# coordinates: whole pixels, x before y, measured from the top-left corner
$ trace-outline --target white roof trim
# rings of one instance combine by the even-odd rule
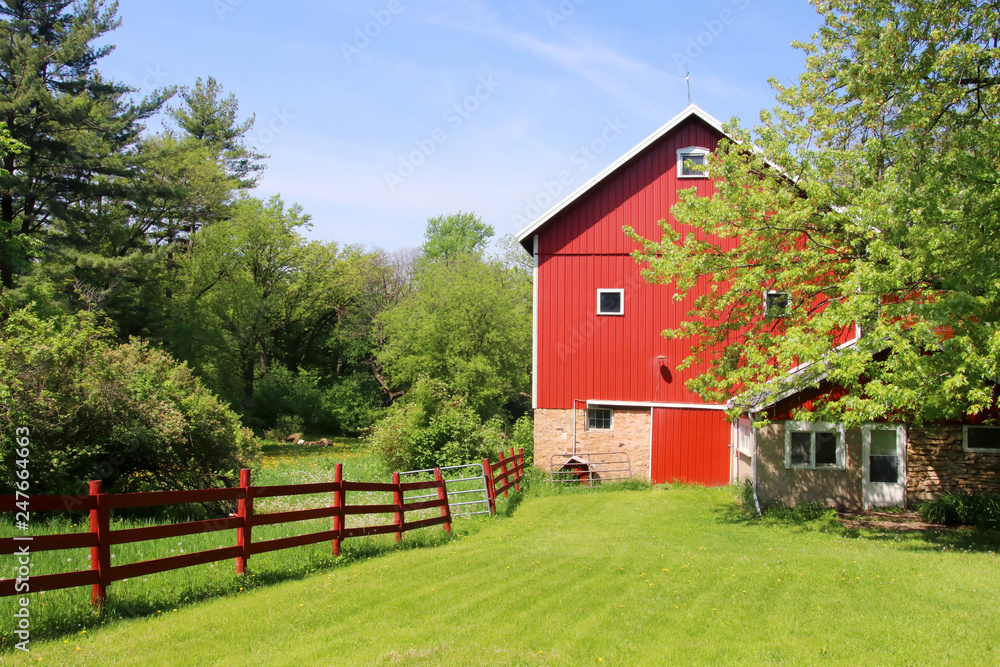
[[[696,116],[721,133],[723,133],[722,123],[693,103],[648,137],[564,199],[523,229],[517,235],[517,240],[522,244],[544,224],[582,197],[588,191],[638,154],[660,139],[691,116]]]
[[[774,405],[780,401],[802,391],[805,387],[785,389],[767,402],[755,402],[749,405],[741,405],[737,402],[740,397],[734,397],[728,401],[726,407],[730,409],[737,407],[748,413],[758,412]],[[817,362],[806,362],[788,371],[783,377],[787,379],[804,374]],[[857,336],[837,346],[830,352],[824,355],[824,357],[856,346],[860,338]],[[815,384],[827,379],[828,373],[824,371],[812,378]]]
[[[630,401],[609,401],[591,400],[587,399],[587,407],[613,407],[660,408],[685,409],[728,410],[728,406],[724,404],[714,404],[671,402],[652,402]]]

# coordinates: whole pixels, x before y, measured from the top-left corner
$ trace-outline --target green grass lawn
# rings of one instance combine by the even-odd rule
[[[728,490],[675,487],[601,493],[562,493],[527,498],[509,518],[465,521],[479,529],[432,549],[410,549],[330,567],[292,580],[242,591],[132,619],[120,619],[32,645],[31,655],[3,654],[4,662],[41,664],[621,664],[1000,664],[1000,568],[994,535],[964,533],[854,536],[822,531],[829,523],[742,519]]]
[[[122,619],[160,615],[208,599],[233,595],[342,566],[397,549],[390,537],[358,538],[344,541],[340,557],[334,558],[329,542],[257,555],[251,559],[251,577],[236,576],[232,559],[115,582],[108,588],[108,606],[100,616],[92,612],[90,587],[64,589],[31,595],[32,639],[64,638],[68,632],[89,632]],[[265,445],[262,460],[254,467],[253,484],[274,485],[333,481],[335,464],[344,463],[345,478],[355,481],[389,481],[376,460],[354,439],[335,439],[332,447],[326,448],[285,445]],[[117,546],[112,548],[113,566],[235,545],[235,529]],[[32,574],[37,575],[89,569],[89,548],[31,554]],[[262,513],[328,505],[333,503],[332,493],[258,499],[254,511]],[[59,517],[46,521],[46,514],[34,513],[29,534],[42,535],[89,531],[86,512],[72,518]],[[260,541],[331,529],[332,519],[255,527],[252,539]],[[446,541],[441,528],[410,534],[405,546],[434,545]],[[365,492],[350,495],[349,503],[391,503],[391,493]],[[164,524],[170,521],[113,517],[112,529]],[[16,643],[11,623],[0,621],[0,658]],[[348,526],[391,522],[391,515],[348,516]],[[0,619],[10,619],[16,608],[16,597],[0,598]],[[25,534],[8,521],[0,523],[0,538]],[[6,556],[3,564],[14,563],[14,556]]]

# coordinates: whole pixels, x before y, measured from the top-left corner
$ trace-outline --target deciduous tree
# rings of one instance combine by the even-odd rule
[[[815,3],[824,23],[811,43],[797,45],[807,54],[805,70],[794,86],[774,81],[779,107],[761,115],[762,125],[750,133],[734,121],[709,167],[718,187],[714,198],[699,198],[689,190],[673,211],[679,231],[665,224],[662,242],[645,239],[636,259],[649,264],[648,279],[675,284],[678,295],[686,295],[697,285],[707,288],[684,323],[667,334],[699,337],[691,359],[707,360],[710,368],[693,385],[707,399],[753,403],[826,379],[849,390],[843,397],[831,396],[806,417],[857,423],[890,414],[916,422],[980,413],[995,405],[995,383],[1000,374],[1000,72],[1000,4],[970,0],[943,3],[926,0],[823,0]],[[789,295],[784,312],[763,312],[764,291]],[[862,334],[854,344],[836,349],[837,342],[851,336],[856,325]],[[804,371],[790,377],[785,371],[805,364]],[[729,251],[724,240],[739,240]]]

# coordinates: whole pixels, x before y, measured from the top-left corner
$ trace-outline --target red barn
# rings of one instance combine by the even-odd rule
[[[519,233],[518,240],[535,258],[533,401],[535,424],[535,465],[555,471],[573,455],[590,455],[607,460],[627,460],[635,475],[656,482],[682,481],[713,485],[728,484],[733,469],[730,429],[723,405],[707,404],[684,384],[705,369],[694,366],[679,372],[675,366],[687,355],[691,340],[666,340],[660,332],[677,325],[692,303],[674,300],[671,285],[648,285],[640,276],[641,268],[630,255],[639,246],[621,231],[629,225],[645,238],[660,239],[659,220],[675,224],[670,213],[680,190],[696,187],[701,196],[714,194],[713,182],[705,172],[690,168],[692,163],[704,163],[723,135],[720,122],[693,104],[621,158]]]
[[[824,383],[752,410],[770,417],[770,426],[756,429],[748,418],[729,424],[724,405],[708,404],[684,386],[687,380],[707,370],[697,363],[680,372],[676,365],[689,354],[692,339],[666,340],[660,333],[679,324],[700,292],[696,288],[685,301],[675,301],[672,285],[648,285],[641,277],[641,266],[629,255],[639,247],[621,231],[629,225],[645,238],[661,238],[660,219],[686,232],[670,215],[680,190],[696,187],[700,196],[714,196],[714,181],[694,164],[704,164],[723,136],[720,122],[693,104],[605,170],[519,233],[519,241],[535,258],[533,390],[535,465],[571,479],[597,480],[620,475],[623,470],[656,483],[680,481],[719,486],[738,479],[750,479],[760,503],[817,501],[844,507],[906,505],[927,500],[945,491],[1000,491],[1000,414],[978,415],[955,422],[910,429],[887,418],[850,430],[839,424],[792,421],[792,408],[808,407],[815,394],[842,390]]]

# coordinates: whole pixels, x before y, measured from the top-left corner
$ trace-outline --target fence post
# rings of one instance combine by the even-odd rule
[[[253,499],[251,493],[251,469],[240,469],[240,487],[243,491],[243,496],[238,502],[238,515],[242,520],[242,524],[237,530],[237,544],[242,550],[242,554],[236,558],[236,574],[246,574],[252,539]]]
[[[392,483],[395,487],[393,491],[393,502],[396,507],[394,514],[394,524],[398,527],[395,536],[395,543],[401,542],[402,537],[402,533],[404,529],[403,496],[400,486],[400,476],[398,472],[394,472],[392,476]]]
[[[491,515],[492,516],[496,514],[496,503],[491,464],[487,458],[482,458],[482,464],[486,488],[488,504]]]
[[[92,586],[92,604],[96,607],[103,605],[106,600],[107,587],[110,583],[110,510],[107,500],[107,495],[103,493],[101,480],[94,480],[89,483],[89,494],[95,498],[97,505],[95,509],[90,510],[90,532],[97,535],[97,545],[91,548],[91,571],[97,571],[99,581]]]
[[[504,487],[507,487],[509,483],[507,466],[503,451],[498,452],[498,462],[500,463],[502,472],[503,472]],[[507,499],[509,490],[508,488],[504,488],[504,495]]]
[[[438,499],[444,501],[441,507],[441,516],[446,517],[447,521],[443,524],[445,532],[451,534],[451,519],[450,506],[448,500],[447,490],[445,481],[439,467],[435,467],[435,478],[439,485],[437,491],[438,495]]]
[[[334,498],[334,507],[341,509],[334,517],[334,529],[339,535],[333,540],[332,547],[332,552],[334,556],[340,556],[342,537],[345,525],[345,517],[343,513],[346,502],[345,493],[343,487],[343,463],[337,463],[335,467],[335,481],[341,485],[336,492]]]
[[[523,448],[519,448],[518,451],[519,476],[519,478],[523,479],[525,466],[524,453]]]
[[[519,463],[513,446],[511,446],[510,451],[513,468],[514,479],[515,487],[516,492],[520,492],[520,479],[521,479]]]

